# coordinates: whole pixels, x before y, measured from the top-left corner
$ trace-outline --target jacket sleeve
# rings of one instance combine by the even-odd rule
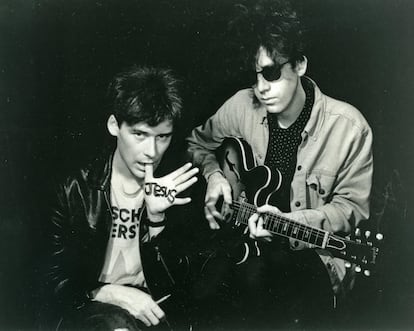
[[[221,171],[215,155],[215,151],[226,137],[235,136],[240,137],[240,125],[239,121],[240,117],[238,97],[237,94],[224,103],[215,114],[208,119],[204,124],[195,128],[187,139],[189,152],[194,164],[201,168],[203,176],[207,179],[213,173],[217,171]]]
[[[319,207],[301,211],[302,214],[308,224],[320,228],[322,228],[334,233],[339,232],[344,232],[348,233],[359,224],[360,220],[365,220],[369,218],[369,199],[372,185],[373,167],[372,142],[372,133],[369,127],[364,131],[357,133],[350,143],[348,155],[341,169],[339,170],[335,185],[329,202]]]
[[[90,290],[99,286],[98,284],[88,284],[86,278],[84,265],[86,259],[82,258],[79,253],[83,244],[80,240],[74,240],[76,233],[76,227],[72,226],[74,217],[73,211],[74,207],[70,205],[70,199],[69,194],[70,188],[65,184],[55,185],[50,212],[47,233],[48,246],[46,260],[46,276],[45,274],[47,292],[53,297],[53,302],[57,303],[60,308],[71,307],[79,307],[89,300],[88,295]]]

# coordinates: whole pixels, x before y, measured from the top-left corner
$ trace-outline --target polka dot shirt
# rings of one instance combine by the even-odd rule
[[[302,82],[306,96],[305,104],[299,116],[293,124],[287,128],[282,128],[278,126],[277,114],[268,113],[267,118],[269,130],[269,140],[265,164],[272,169],[278,169],[282,175],[282,186],[279,191],[278,208],[285,212],[290,211],[289,201],[290,193],[290,186],[295,170],[297,159],[297,151],[302,139],[301,135],[309,119],[314,102],[314,88],[312,82],[303,77]]]

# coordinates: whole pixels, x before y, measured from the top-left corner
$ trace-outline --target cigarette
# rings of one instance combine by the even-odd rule
[[[163,302],[168,299],[171,295],[172,294],[169,294],[161,298],[154,303],[159,304]]]

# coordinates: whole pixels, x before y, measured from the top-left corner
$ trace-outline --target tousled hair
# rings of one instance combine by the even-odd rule
[[[166,120],[171,120],[174,124],[181,118],[182,108],[182,100],[180,96],[180,81],[176,78],[171,70],[146,66],[134,66],[115,76],[109,87],[109,96],[112,102],[112,106],[110,112],[116,117],[119,126],[124,122],[129,125],[133,125],[139,122],[143,122],[151,126],[155,126]]]
[[[236,4],[234,16],[229,23],[229,30],[235,37],[234,41],[235,45],[239,45],[237,51],[243,54],[245,68],[255,66],[257,53],[260,47],[263,47],[274,62],[277,63],[288,60],[293,66],[304,59],[304,51],[303,32],[300,21],[296,12],[287,0],[263,0],[255,1],[245,0],[244,2]]]

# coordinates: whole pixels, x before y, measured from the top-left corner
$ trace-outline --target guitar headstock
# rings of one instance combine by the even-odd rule
[[[374,236],[371,231],[367,230],[363,231],[359,228],[357,228],[354,233],[354,234],[345,238],[348,252],[346,257],[343,257],[347,260],[344,265],[348,268],[353,267],[356,273],[361,273],[368,277],[371,275],[371,270],[376,263],[377,257],[379,253],[379,246],[381,242],[384,238],[382,234],[378,233]]]
[[[353,234],[344,238],[336,235],[331,235],[328,240],[326,247],[328,249],[332,252],[334,256],[341,258],[347,261],[346,266],[350,267],[354,266],[356,272],[363,272],[367,277],[371,274],[370,270],[375,265],[379,250],[378,245],[383,239],[383,235],[379,233],[374,236],[372,234],[369,230],[363,232],[358,227]]]

